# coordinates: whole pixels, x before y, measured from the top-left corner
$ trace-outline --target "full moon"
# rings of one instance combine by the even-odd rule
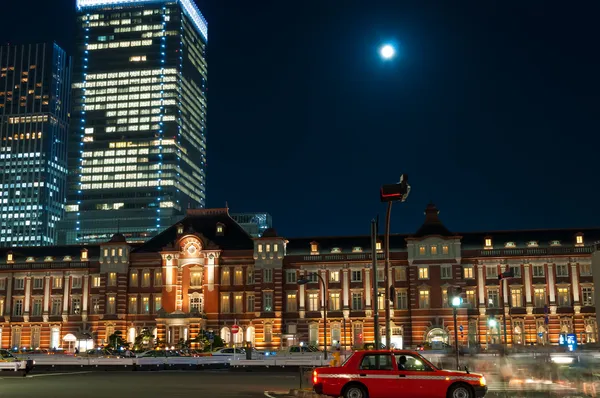
[[[390,59],[395,55],[395,51],[394,47],[388,44],[386,45],[384,45],[380,50],[381,56],[385,59]]]

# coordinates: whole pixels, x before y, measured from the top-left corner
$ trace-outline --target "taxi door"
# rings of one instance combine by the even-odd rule
[[[374,353],[372,354],[365,354],[359,366],[357,379],[367,387],[368,391],[369,398],[393,398],[397,397],[395,390],[395,383],[398,376],[393,357],[390,353]]]
[[[399,397],[430,398],[445,398],[447,393],[449,382],[444,376],[437,372],[418,357],[410,354],[396,354],[395,358],[398,370],[397,371],[398,376],[395,389],[400,392],[394,396]]]

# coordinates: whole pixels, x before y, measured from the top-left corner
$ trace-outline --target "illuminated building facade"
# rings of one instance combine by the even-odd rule
[[[64,217],[67,182],[67,144],[70,98],[70,61],[66,54],[58,45],[50,43],[0,46],[0,167],[2,171],[0,178],[0,246],[20,246],[53,245],[57,244],[57,224]]]
[[[260,349],[272,349],[302,342],[323,347],[325,329],[329,346],[360,347],[374,340],[373,302],[377,299],[382,310],[384,283],[380,282],[377,297],[373,293],[370,236],[358,236],[285,239],[270,228],[259,238],[252,238],[229,214],[227,209],[194,209],[180,221],[144,243],[130,244],[122,234],[116,234],[107,242],[82,246],[38,247],[0,250],[0,315],[0,347],[67,347],[65,335],[92,336],[93,344],[103,345],[117,329],[131,342],[146,328],[166,346],[176,346],[181,339],[193,338],[202,330],[214,330],[228,343],[244,344],[248,341]],[[435,206],[429,205],[423,226],[411,235],[394,234],[390,237],[391,261],[390,281],[395,288],[391,305],[392,342],[409,347],[425,344],[452,344],[454,335],[451,299],[453,288],[462,287],[463,305],[458,309],[459,343],[466,347],[484,349],[504,343],[502,312],[506,315],[508,345],[557,345],[561,334],[575,334],[580,344],[598,342],[595,302],[600,258],[596,250],[600,229],[493,231],[482,233],[452,233],[440,222]],[[376,249],[379,262],[378,281],[383,281],[383,249],[379,238]],[[497,276],[511,268],[515,276],[502,285]],[[326,329],[324,323],[324,303],[328,302]],[[315,274],[320,274],[326,283],[324,290]],[[240,326],[240,333],[231,334],[233,324]],[[297,282],[305,277],[311,280],[304,285]],[[384,327],[383,309],[378,327]]]
[[[206,99],[207,67],[206,61],[207,23],[192,0],[153,0],[149,1],[113,0],[77,0],[77,56],[74,63],[73,120],[69,156],[70,178],[66,222],[62,229],[61,242],[68,244],[102,242],[109,239],[117,228],[131,242],[145,241],[184,216],[187,209],[205,207],[206,119]]]

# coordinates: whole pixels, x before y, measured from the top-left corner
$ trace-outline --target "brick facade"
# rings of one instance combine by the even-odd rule
[[[373,296],[370,240],[368,236],[285,239],[269,228],[261,238],[251,238],[230,218],[227,209],[191,210],[186,218],[143,245],[131,245],[119,234],[101,245],[4,249],[0,254],[0,347],[67,348],[66,334],[81,339],[88,334],[97,346],[107,342],[108,336],[118,329],[129,342],[145,327],[169,346],[197,335],[200,330],[212,330],[228,341],[251,342],[258,348],[274,348],[299,342],[324,344],[323,302],[328,301],[328,345],[359,346],[374,339],[373,299],[384,300]],[[425,223],[415,234],[390,236],[390,281],[394,288],[392,304],[392,342],[397,342],[401,335],[404,346],[416,346],[433,340],[453,344],[453,320],[447,292],[461,286],[465,303],[458,311],[459,338],[461,345],[480,346],[503,342],[502,308],[506,314],[508,344],[557,344],[560,333],[576,333],[580,342],[598,341],[591,260],[594,242],[600,237],[599,229],[522,231],[457,234],[449,232],[440,222],[437,209],[432,205],[427,208]],[[512,266],[516,276],[501,287],[497,275]],[[380,297],[385,290],[383,280],[383,252],[378,244]],[[326,294],[314,274],[319,273],[327,285]],[[241,332],[232,336],[229,328],[237,322]],[[498,322],[496,329],[488,326],[491,318]],[[380,311],[380,328],[384,323],[384,311]],[[298,284],[303,278],[313,278],[307,284]]]

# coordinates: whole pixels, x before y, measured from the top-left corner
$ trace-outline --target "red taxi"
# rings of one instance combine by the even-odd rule
[[[466,372],[443,370],[437,368],[416,352],[406,351],[369,350],[356,352],[352,355],[339,367],[318,368],[313,371],[313,388],[316,393],[332,397],[359,398],[392,398],[400,395],[415,398],[469,398],[484,397],[487,392],[486,381],[484,375]]]

